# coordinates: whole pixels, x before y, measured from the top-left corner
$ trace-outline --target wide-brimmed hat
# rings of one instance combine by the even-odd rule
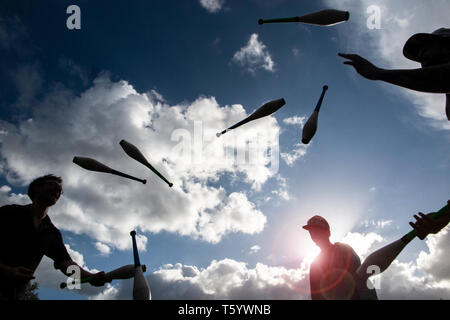
[[[322,229],[329,230],[330,228],[328,222],[322,217],[317,215],[315,216],[314,216],[308,220],[307,225],[304,225],[303,228],[307,230],[314,229]]]
[[[441,28],[431,33],[421,33],[415,34],[408,39],[404,46],[403,51],[404,56],[409,59],[418,62],[422,62],[419,53],[422,48],[429,46],[433,44],[438,44],[444,46],[450,46],[450,28]]]

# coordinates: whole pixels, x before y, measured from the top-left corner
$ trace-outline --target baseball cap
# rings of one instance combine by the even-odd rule
[[[307,224],[303,226],[304,229],[309,230],[313,228],[318,228],[325,229],[329,230],[330,228],[328,222],[322,217],[318,215],[316,215],[314,216],[308,220]]]
[[[431,33],[419,33],[412,36],[408,39],[404,46],[403,51],[404,56],[409,59],[418,62],[422,62],[419,56],[419,53],[421,49],[432,44],[438,44],[444,46],[450,46],[450,28],[441,28],[436,30]]]

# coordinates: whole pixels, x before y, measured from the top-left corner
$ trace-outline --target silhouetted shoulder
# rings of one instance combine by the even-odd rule
[[[356,253],[353,248],[349,245],[344,243],[336,242],[335,245],[338,250],[343,251],[349,252],[356,255]]]

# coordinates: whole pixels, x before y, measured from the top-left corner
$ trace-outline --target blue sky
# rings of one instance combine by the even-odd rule
[[[141,261],[149,267],[147,274],[153,297],[161,299],[194,298],[225,298],[308,299],[307,264],[317,251],[306,232],[300,228],[312,215],[320,214],[330,221],[333,240],[350,243],[362,257],[408,232],[413,213],[439,210],[450,197],[450,126],[445,117],[443,95],[418,94],[360,77],[337,56],[338,52],[358,53],[384,68],[418,68],[400,54],[404,43],[415,32],[430,32],[445,25],[449,3],[437,0],[427,8],[433,19],[423,14],[422,1],[267,1],[94,1],[18,1],[3,3],[0,12],[0,57],[4,62],[0,68],[1,160],[0,167],[1,203],[28,203],[26,187],[33,178],[51,172],[64,177],[64,196],[49,214],[78,262],[90,269],[107,271],[132,262],[130,230],[138,229]],[[450,298],[450,264],[440,261],[450,249],[447,232],[423,240],[414,240],[380,279],[380,298]],[[131,281],[115,282],[105,288],[64,291],[56,288],[64,278],[44,259],[36,274],[42,299],[131,299]],[[329,28],[296,24],[257,25],[258,19],[299,15],[327,8],[349,10],[350,21]],[[278,146],[276,171],[268,170],[274,163],[243,163],[220,156],[221,143],[240,151],[246,148],[245,140],[257,141],[263,149],[256,157],[264,160],[264,153]],[[73,155],[92,157],[119,170],[150,180],[147,185],[82,170],[71,162]],[[271,117],[240,128],[218,139],[214,134],[239,121],[266,101],[284,98],[287,104]],[[175,183],[172,189],[123,153],[118,143],[122,138],[138,145],[151,162]],[[318,131],[309,147],[300,146],[302,125],[312,112],[325,84],[329,85],[320,114]],[[189,134],[189,148],[194,148],[199,125],[203,132],[203,156],[188,159],[177,152],[176,134]],[[66,8],[74,3],[81,8],[81,30],[68,30]],[[377,5],[381,11],[381,29],[367,28],[368,6]]]

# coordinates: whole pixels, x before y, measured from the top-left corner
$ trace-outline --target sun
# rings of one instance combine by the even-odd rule
[[[307,248],[304,253],[304,258],[303,260],[309,267],[319,254],[320,252],[320,248],[316,246],[312,246],[312,247]]]

